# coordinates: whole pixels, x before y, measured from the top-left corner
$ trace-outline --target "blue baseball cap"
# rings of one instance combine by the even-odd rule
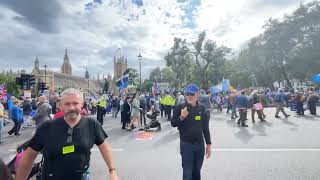
[[[199,91],[199,89],[197,85],[193,84],[188,84],[190,85],[187,85],[185,89],[186,91],[186,93],[198,93]]]

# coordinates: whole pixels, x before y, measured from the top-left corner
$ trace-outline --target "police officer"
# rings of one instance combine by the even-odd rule
[[[172,102],[173,104],[172,98],[167,90],[165,93],[164,99],[163,97],[163,102],[165,110],[165,112],[168,118],[168,121],[172,120],[171,119],[171,115],[172,111],[171,113],[172,106]]]
[[[211,141],[209,127],[209,119],[205,112],[205,108],[198,103],[199,89],[195,84],[191,84],[186,87],[186,98],[187,102],[183,104],[177,106],[171,121],[172,127],[178,127],[180,134],[180,151],[182,159],[183,176],[183,180],[201,180],[201,169],[203,162],[205,153],[208,159],[211,155]],[[205,138],[206,148],[204,142]]]
[[[90,162],[90,150],[95,143],[99,148],[100,152],[109,169],[110,179],[113,180],[118,180],[115,167],[112,157],[112,151],[110,145],[106,142],[107,135],[98,121],[88,117],[81,117],[80,112],[81,108],[83,105],[83,95],[79,90],[73,89],[67,89],[62,94],[61,106],[64,116],[55,120],[45,121],[37,130],[30,142],[16,174],[16,180],[23,180],[27,179],[33,165],[33,163],[39,152],[42,151],[44,159],[43,172],[41,179],[44,180],[78,180],[87,179]]]

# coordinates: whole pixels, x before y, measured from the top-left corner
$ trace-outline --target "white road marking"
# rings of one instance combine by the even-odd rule
[[[120,148],[118,149],[112,149],[112,151],[123,151],[125,150]],[[99,149],[97,148],[92,148],[91,151],[99,151]]]
[[[253,152],[251,151],[264,152],[272,152],[289,151],[320,151],[320,149],[318,148],[314,148],[298,149],[291,149],[273,148],[261,149],[263,148],[259,149],[261,148],[255,149],[249,149],[251,148],[245,149],[221,149],[217,148],[219,149],[212,149],[212,151],[226,151],[224,152],[233,151],[248,151],[246,152],[250,151]]]
[[[123,125],[121,125],[104,125],[101,127],[119,127]]]

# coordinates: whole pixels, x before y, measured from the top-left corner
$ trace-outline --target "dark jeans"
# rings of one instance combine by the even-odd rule
[[[229,103],[228,102],[227,109],[227,115],[231,109],[232,111],[232,105]]]
[[[115,116],[116,118],[117,116],[120,111],[120,107],[118,105],[117,110]]]
[[[232,105],[232,111],[231,118],[235,118],[238,117],[236,111],[236,106],[234,105]]]
[[[222,111],[222,104],[218,104],[217,107],[217,111],[223,112]]]
[[[15,135],[19,134],[19,131],[21,126],[21,122],[15,121],[14,122],[14,127],[8,132],[10,135],[14,133]]]
[[[303,103],[302,102],[298,102],[297,105],[297,114],[302,115],[304,115]]]
[[[180,140],[180,152],[182,159],[183,176],[183,180],[201,180],[201,168],[203,163],[205,152],[204,144],[193,144],[185,142],[184,142]]]

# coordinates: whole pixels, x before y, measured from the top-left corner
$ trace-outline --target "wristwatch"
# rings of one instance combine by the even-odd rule
[[[114,168],[110,168],[109,171],[110,174],[112,171],[116,171],[116,169]]]

